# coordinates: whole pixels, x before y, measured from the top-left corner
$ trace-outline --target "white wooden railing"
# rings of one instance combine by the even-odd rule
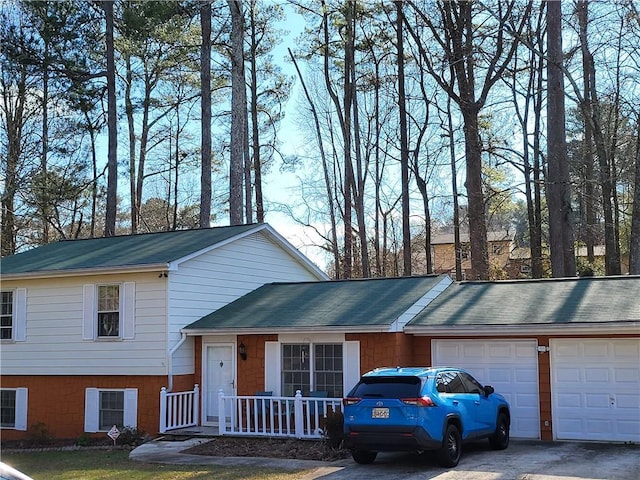
[[[284,437],[305,438],[319,438],[323,436],[324,423],[327,412],[341,410],[341,399],[331,398],[303,397],[299,390],[294,397],[266,396],[228,396],[220,389],[218,403],[219,435]]]
[[[160,398],[160,433],[165,433],[170,430],[195,426],[198,425],[199,417],[199,385],[197,383],[192,391],[168,393],[165,387],[161,387]]]

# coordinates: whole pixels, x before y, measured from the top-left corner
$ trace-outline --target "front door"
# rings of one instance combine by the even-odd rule
[[[230,344],[205,345],[204,365],[205,369],[204,376],[204,396],[203,423],[206,425],[214,425],[218,423],[219,394],[221,389],[225,395],[235,395],[235,381],[234,346]]]

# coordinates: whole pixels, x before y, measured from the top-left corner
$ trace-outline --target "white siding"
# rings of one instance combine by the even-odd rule
[[[157,273],[61,278],[50,280],[32,280],[20,282],[20,286],[27,289],[26,307],[27,313],[25,342],[3,344],[0,350],[0,361],[3,375],[163,375],[167,373],[166,322],[166,308],[164,279],[159,279]],[[88,333],[83,322],[86,307],[83,303],[84,286],[108,281],[125,285],[135,283],[135,302],[132,309],[135,313],[135,338],[122,340],[82,340]],[[3,287],[18,287],[10,281],[3,281]],[[123,287],[123,295],[131,291],[131,286]],[[131,334],[131,330],[125,330],[122,334]]]
[[[259,232],[218,248],[180,264],[177,270],[169,272],[169,349],[180,341],[180,329],[225,305],[267,283],[285,281],[314,281],[319,279],[296,259],[278,245],[269,240],[263,233]],[[194,369],[193,341],[187,341],[178,349],[173,359],[173,374],[193,373]]]

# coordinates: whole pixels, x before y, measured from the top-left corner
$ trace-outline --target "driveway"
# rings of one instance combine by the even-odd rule
[[[423,480],[431,479],[444,480],[632,480],[640,478],[640,446],[613,444],[512,441],[508,449],[503,451],[491,451],[484,442],[465,446],[459,465],[452,469],[444,469],[438,466],[433,455],[380,454],[372,465],[357,465],[352,460],[320,468],[313,473],[302,478],[306,480],[318,479],[327,480]]]
[[[205,440],[201,438],[179,442],[150,441],[131,451],[130,458],[138,461],[190,465],[215,465],[265,467],[288,470],[306,470],[311,472],[300,476],[300,480],[520,480],[640,480],[640,445],[607,444],[603,443],[519,441],[512,440],[508,449],[501,451],[490,450],[486,441],[475,444],[465,444],[459,465],[452,469],[445,469],[438,466],[433,454],[418,455],[401,453],[380,453],[372,465],[358,465],[349,458],[330,463],[314,461],[242,457],[219,457],[185,454],[184,450]]]

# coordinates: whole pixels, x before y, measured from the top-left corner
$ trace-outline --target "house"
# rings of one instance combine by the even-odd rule
[[[507,396],[512,406],[511,436],[530,439],[640,442],[640,276],[481,282],[453,282],[447,274],[408,277],[331,281],[267,225],[244,226],[64,242],[1,260],[4,326],[1,356],[3,439],[20,438],[29,425],[43,423],[57,437],[76,437],[86,432],[104,435],[113,424],[134,426],[153,434],[181,426],[179,421],[167,426],[167,419],[190,417],[183,425],[196,425],[247,434],[270,434],[318,437],[318,411],[337,405],[362,373],[380,366],[422,366],[450,364],[467,368],[481,380]]]
[[[76,438],[86,433],[98,432],[103,436],[114,424],[130,426],[152,434],[158,433],[160,392],[163,386],[169,391],[193,390],[197,371],[194,338],[181,334],[182,328],[266,283],[281,281],[303,282],[328,279],[325,274],[267,224],[237,226],[57,242],[0,260],[1,283],[0,370],[2,378],[0,393],[2,439],[23,439],[31,425],[37,425],[57,438]]]
[[[225,385],[206,387],[209,378],[217,378],[217,356],[210,356],[225,340],[231,349],[234,341],[246,347],[246,358],[238,362],[236,375],[238,395],[250,395],[259,390],[269,390],[275,395],[291,396],[298,388],[305,393],[316,389],[329,392],[330,396],[340,397],[356,382],[358,374],[380,366],[453,365],[463,367],[507,397],[512,407],[512,437],[548,440],[588,440],[640,442],[640,277],[625,277],[484,282],[452,282],[445,276],[396,278],[265,285],[182,329],[190,337],[195,337],[196,352],[203,352],[195,364],[203,366],[195,378],[205,386],[202,422],[216,422],[205,412],[217,412],[215,391]]]
[[[446,273],[454,277],[456,272],[456,255],[454,234],[434,234],[431,240],[431,252],[433,263],[433,270],[437,273]],[[488,232],[487,236],[489,263],[497,268],[503,268],[507,265],[513,245],[513,235],[505,231],[499,231],[495,232]],[[463,279],[474,279],[471,263],[471,254],[469,233],[460,233],[460,250],[459,252],[461,263]]]

